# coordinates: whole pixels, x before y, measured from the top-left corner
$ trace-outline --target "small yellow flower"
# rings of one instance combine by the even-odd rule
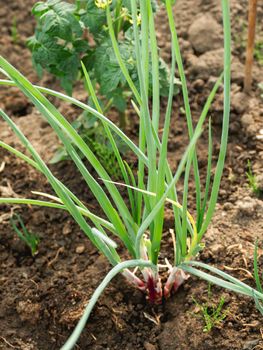
[[[140,26],[141,24],[141,14],[140,12],[137,16],[137,26]]]
[[[129,12],[127,8],[126,7],[122,7],[121,10],[121,17],[125,19],[123,20],[127,20],[127,19],[129,16]]]
[[[112,3],[112,0],[95,0],[95,4],[98,8],[103,9],[107,8],[106,7]]]
[[[141,24],[141,16],[140,12],[137,16],[137,26],[140,26]],[[128,21],[132,24],[133,24],[133,20],[131,19]]]

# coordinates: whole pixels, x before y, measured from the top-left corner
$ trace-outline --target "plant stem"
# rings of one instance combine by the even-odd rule
[[[256,27],[257,5],[257,0],[249,0],[249,6],[248,27],[248,36],[246,54],[245,74],[244,83],[244,92],[249,93],[251,89],[252,81],[252,77],[253,57],[254,51],[255,37]]]
[[[127,124],[127,119],[125,110],[124,112],[119,111],[119,121],[120,129],[124,131],[126,130]]]
[[[115,20],[116,22],[114,24],[114,30],[116,38],[118,38],[119,33],[121,29],[122,19],[123,18],[120,18],[121,11],[122,5],[122,0],[117,0],[117,2],[115,12]]]
[[[211,192],[208,208],[205,219],[199,232],[199,242],[200,242],[212,218],[215,208],[217,200],[220,184],[221,179],[223,172],[227,148],[228,132],[229,127],[230,107],[230,94],[231,84],[230,80],[231,72],[231,32],[230,11],[230,7],[229,0],[222,0],[223,19],[224,31],[224,108],[220,150]]]

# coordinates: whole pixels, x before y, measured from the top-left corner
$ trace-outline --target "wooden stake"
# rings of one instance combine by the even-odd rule
[[[253,61],[254,49],[255,37],[256,27],[257,5],[257,0],[249,0],[249,6],[248,27],[248,36],[246,54],[245,76],[244,81],[244,91],[248,93],[251,89],[252,81],[252,71]]]

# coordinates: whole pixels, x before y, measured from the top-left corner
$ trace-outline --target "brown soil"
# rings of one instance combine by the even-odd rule
[[[0,349],[46,350],[57,349],[65,342],[82,313],[84,306],[110,267],[105,258],[100,255],[67,214],[57,210],[22,207],[1,206],[0,217],[0,250],[1,254]],[[208,284],[195,278],[189,279],[175,295],[162,305],[152,306],[145,299],[143,294],[124,284],[121,277],[117,277],[100,299],[75,349],[91,349],[200,350],[204,349],[215,350],[263,349],[263,324],[261,316],[250,299],[232,294],[214,286],[208,292]],[[261,174],[263,166],[263,143],[258,136],[263,128],[263,106],[257,84],[263,80],[262,66],[255,64],[253,90],[250,96],[239,95],[242,90],[242,72],[244,61],[244,48],[247,1],[232,0],[231,4],[233,31],[233,59],[234,65],[232,89],[233,97],[228,155],[216,213],[206,235],[206,247],[200,255],[200,260],[222,268],[253,286],[253,281],[249,273],[252,269],[253,245],[256,237],[263,239],[263,201],[254,196],[248,186],[246,173],[249,158],[255,174]],[[204,58],[197,54],[189,41],[188,32],[189,26],[203,13],[211,14],[217,22],[221,23],[220,1],[191,0],[187,1],[178,0],[175,11],[189,85],[194,118],[197,118],[216,74],[216,62],[207,62],[205,69],[196,64]],[[30,10],[34,0],[17,0],[13,2],[2,2],[0,10],[0,52],[33,82],[39,81],[31,65],[30,54],[25,45],[26,38],[33,33],[34,25]],[[0,88],[1,96],[0,104],[23,130],[46,161],[50,159],[59,142],[51,129],[24,97],[15,88]],[[31,190],[51,191],[47,181],[32,168],[0,149],[0,165],[1,171],[0,196],[32,196]],[[187,142],[185,132],[184,115],[177,112],[182,102],[178,97],[174,104],[169,151],[171,163],[175,167]],[[73,165],[69,162],[64,162],[50,168],[84,201],[96,209],[93,199],[86,186],[79,178]],[[30,230],[41,238],[38,254],[33,258],[25,246],[16,238],[8,220],[14,211],[19,212]],[[222,295],[225,300],[224,309],[227,317],[209,332],[203,332],[205,324],[200,305],[208,303],[210,307],[218,304]],[[222,94],[219,92],[211,110],[215,147],[218,151],[220,136],[220,120],[222,113]],[[169,60],[169,38],[166,17],[161,13],[158,19],[159,41],[165,59]],[[23,150],[7,126],[0,121],[0,139]],[[205,132],[200,143],[201,178],[205,177],[207,146],[207,136]],[[73,107],[54,101],[62,112],[71,119],[78,115],[78,111]],[[258,25],[258,37],[263,34],[263,5],[259,4]],[[17,42],[13,42],[11,31],[13,18],[16,18],[19,36]],[[39,82],[46,86],[58,88],[58,84],[48,75]],[[169,235],[165,232],[163,248],[169,254],[172,243]],[[172,212],[167,208],[166,230],[172,225]],[[77,97],[85,101],[85,95],[78,90]],[[137,125],[128,132],[133,135]],[[189,192],[193,205],[194,193]]]

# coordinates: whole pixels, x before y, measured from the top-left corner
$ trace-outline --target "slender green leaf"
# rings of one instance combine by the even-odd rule
[[[213,183],[211,193],[209,204],[205,219],[200,230],[199,235],[200,241],[204,234],[210,222],[215,209],[216,204],[222,175],[223,171],[227,148],[228,131],[229,127],[230,105],[230,93],[231,61],[231,40],[230,17],[230,5],[228,0],[222,0],[223,17],[224,29],[224,107],[223,120],[221,142],[220,150]]]
[[[122,159],[119,151],[115,141],[109,127],[108,126],[105,122],[102,122],[103,125],[107,136],[108,137],[114,153],[116,157],[119,166],[124,179],[125,183],[130,184],[126,168]],[[82,62],[82,66],[83,70],[86,80],[90,94],[98,112],[102,114],[103,113],[96,95],[91,81],[88,73],[84,64]],[[134,200],[132,192],[129,188],[128,193],[131,205],[134,206]],[[116,10],[117,12],[117,7]]]
[[[254,276],[257,288],[259,292],[263,294],[263,290],[260,279],[258,264],[258,241],[255,242],[254,255]]]
[[[184,102],[184,107],[186,112],[186,116],[189,136],[190,140],[193,136],[193,132],[194,134],[190,105],[188,93],[187,83],[180,51],[179,41],[177,35],[175,23],[172,10],[173,0],[166,0],[166,8],[168,16],[170,30],[173,35],[173,42],[177,64],[180,79],[182,86],[182,90]],[[194,173],[196,189],[196,203],[197,215],[199,215],[201,207],[201,189],[199,173],[197,156],[195,151],[193,161]]]
[[[211,118],[209,120],[209,129],[208,136],[209,134],[208,151],[207,170],[206,181],[205,192],[202,204],[201,213],[200,211],[200,216],[198,219],[197,227],[200,228],[200,226],[203,221],[204,216],[207,205],[208,195],[209,197],[209,192],[211,181],[212,160],[213,148],[212,135]]]
[[[171,190],[175,185],[179,179],[182,172],[189,156],[189,155],[195,146],[197,140],[201,133],[201,129],[202,123],[196,130],[194,135],[182,158],[175,174],[172,181],[171,182],[167,187],[167,188],[165,192],[161,198],[151,211],[150,213],[141,225],[138,231],[136,239],[136,248],[135,246],[137,256],[139,257],[140,255],[140,246],[142,237],[145,231],[154,219],[155,216],[161,208],[164,202],[169,195],[169,194]],[[156,247],[156,252],[157,254],[158,250]]]

